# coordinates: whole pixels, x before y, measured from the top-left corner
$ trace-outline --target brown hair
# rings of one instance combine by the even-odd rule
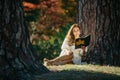
[[[69,30],[67,34],[65,39],[71,47],[73,45],[75,40],[75,36],[73,34],[73,28],[78,27],[80,30],[80,26],[79,28],[78,24],[73,24]]]

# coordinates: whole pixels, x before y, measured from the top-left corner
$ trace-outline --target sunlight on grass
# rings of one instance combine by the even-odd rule
[[[53,66],[47,66],[47,68],[54,71],[57,70],[59,71],[64,70],[74,70],[78,71],[82,70],[87,71],[92,71],[97,72],[108,73],[118,75],[120,76],[120,67],[106,66],[94,65],[88,64],[90,65],[75,65],[67,64],[67,65]]]
[[[78,65],[66,64],[68,65],[53,66],[46,66],[51,72],[52,70],[52,72],[45,74],[44,73],[41,77],[42,80],[120,80],[120,67],[106,66],[93,65],[89,64],[83,65]]]

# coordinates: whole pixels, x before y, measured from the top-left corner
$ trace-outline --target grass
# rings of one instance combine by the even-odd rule
[[[120,80],[120,67],[107,66],[91,65],[92,64],[86,65],[78,65],[66,64],[68,65],[54,66],[46,66],[48,69],[52,71],[52,72],[45,74],[41,75],[41,80]]]

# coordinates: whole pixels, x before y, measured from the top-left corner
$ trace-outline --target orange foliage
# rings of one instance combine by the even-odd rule
[[[34,9],[39,9],[40,8],[40,4],[34,4],[29,2],[23,1],[24,10],[27,11]]]
[[[40,3],[40,9],[41,11],[39,21],[37,23],[37,28],[40,30],[42,31],[40,32],[47,33],[55,32],[56,29],[60,27],[60,26],[64,24],[63,16],[64,14],[64,9],[62,9],[62,5],[61,0],[41,0]],[[43,31],[43,27],[42,27],[43,25],[45,29]],[[47,30],[46,32],[46,29],[49,29],[49,31]]]
[[[37,22],[36,27],[41,33],[45,34],[55,32],[56,30],[57,29],[62,25],[64,24],[63,15],[64,17],[64,9],[62,9],[62,4],[61,0],[39,0],[41,1],[37,4],[32,3],[24,1],[23,3],[24,9],[27,13],[27,10],[29,14],[31,10],[39,9],[40,11],[40,13],[39,18]],[[49,30],[49,31],[47,30],[48,28]]]

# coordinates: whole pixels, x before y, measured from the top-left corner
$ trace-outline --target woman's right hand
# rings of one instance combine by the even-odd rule
[[[83,51],[83,53],[85,53],[85,49],[86,47],[85,46],[81,46],[81,48]]]

